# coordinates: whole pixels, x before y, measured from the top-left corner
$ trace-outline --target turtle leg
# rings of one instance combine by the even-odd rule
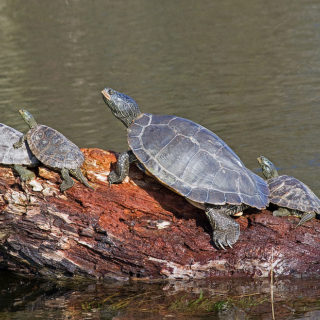
[[[216,247],[224,249],[228,246],[232,248],[232,245],[238,240],[240,233],[240,228],[238,223],[234,221],[234,219],[230,217],[226,211],[226,206],[206,206],[205,212],[209,220],[213,230],[213,241]]]
[[[289,209],[281,207],[277,209],[278,210],[273,211],[273,216],[277,216],[281,217],[284,216],[288,216],[292,215],[292,213]]]
[[[316,217],[316,213],[314,212],[305,212],[307,213],[303,213],[303,214],[297,226],[297,227],[312,219]]]
[[[109,174],[108,179],[109,184],[119,183],[123,182],[123,181],[129,173],[129,169],[130,163],[131,163],[137,160],[132,151],[130,149],[129,151],[121,153],[118,158],[115,171],[113,171]]]
[[[95,189],[88,183],[88,182],[86,178],[83,174],[80,168],[78,168],[74,170],[69,170],[70,173],[81,182],[87,187],[93,190]]]
[[[13,165],[13,168],[16,173],[17,171],[17,173],[22,181],[26,181],[31,180],[35,178],[35,174],[31,171],[21,165]]]
[[[26,135],[23,135],[18,141],[13,144],[13,147],[16,149],[22,147],[23,144],[26,139]]]
[[[63,192],[70,188],[74,185],[74,181],[73,180],[70,176],[69,174],[69,170],[65,168],[64,167],[61,171],[62,180],[63,180],[60,186],[61,193],[62,192]]]

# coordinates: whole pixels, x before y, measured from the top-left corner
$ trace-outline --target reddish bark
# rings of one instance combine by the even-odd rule
[[[59,191],[60,175],[43,167],[36,169],[38,178],[30,183],[21,185],[18,177],[13,176],[11,168],[0,166],[0,266],[16,272],[55,277],[64,276],[76,276],[109,277],[123,279],[130,277],[157,278],[163,277],[174,278],[201,278],[213,276],[268,276],[272,263],[275,275],[286,275],[295,274],[314,275],[320,273],[320,222],[314,219],[303,226],[296,228],[299,219],[292,217],[273,217],[269,211],[256,212],[252,211],[237,219],[241,227],[241,236],[233,249],[217,250],[211,242],[211,229],[204,212],[190,205],[186,200],[167,189],[152,178],[145,175],[132,165],[130,175],[123,184],[108,186],[107,179],[111,164],[116,162],[115,154],[99,149],[83,149],[87,159],[82,169],[96,190],[90,190],[78,182],[64,194]]]

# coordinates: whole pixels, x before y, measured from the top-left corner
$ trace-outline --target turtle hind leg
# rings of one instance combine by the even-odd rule
[[[122,152],[118,157],[115,171],[113,171],[109,174],[108,178],[109,184],[119,183],[123,182],[123,181],[129,173],[129,164],[134,160],[130,158],[131,156],[130,152]]]
[[[70,173],[82,183],[87,187],[93,190],[95,189],[88,183],[88,182],[86,178],[83,174],[80,168],[78,168],[74,170],[70,170]]]
[[[61,193],[62,192],[63,192],[70,188],[74,185],[74,181],[73,180],[70,176],[69,174],[69,170],[65,168],[64,167],[61,171],[62,180],[63,180],[60,186]]]
[[[297,227],[300,226],[306,222],[316,217],[316,213],[314,212],[305,212],[307,213],[303,213],[299,222],[297,225]]]
[[[26,181],[31,180],[35,178],[35,174],[31,171],[21,165],[13,165],[13,168],[14,170],[19,176],[22,181]]]
[[[229,216],[226,210],[228,206],[206,206],[205,212],[209,220],[213,230],[213,241],[216,247],[224,249],[228,246],[232,248],[232,245],[237,242],[240,235],[240,228],[238,223],[234,219]]]

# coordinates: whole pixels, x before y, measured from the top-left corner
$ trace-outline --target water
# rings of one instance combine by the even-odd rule
[[[252,1],[226,0],[222,1],[200,0],[171,1],[141,0],[130,1],[82,0],[0,0],[0,121],[23,131],[27,129],[17,112],[18,108],[23,107],[31,111],[39,122],[56,128],[81,147],[94,147],[122,151],[127,149],[124,126],[111,115],[102,101],[100,91],[107,86],[126,93],[135,98],[143,111],[162,114],[174,114],[191,119],[211,129],[229,144],[249,168],[258,171],[256,157],[262,154],[272,159],[280,169],[280,173],[293,175],[308,184],[316,194],[320,195],[320,180],[315,178],[320,174],[320,132],[319,124],[320,44],[319,2],[315,0]]]
[[[125,320],[142,319],[155,320],[176,318],[177,319],[203,320],[208,319],[223,320],[246,319],[263,320],[272,319],[272,307],[273,305],[275,319],[283,319],[287,320],[296,319],[320,319],[320,302],[319,297],[320,283],[315,279],[278,279],[274,284],[273,303],[270,294],[270,283],[268,279],[248,279],[209,281],[172,282],[144,283],[139,282],[127,283],[121,283],[112,281],[103,283],[51,282],[44,282],[13,277],[6,274],[4,286],[0,293],[0,319],[53,319],[57,320],[62,319],[104,319]]]

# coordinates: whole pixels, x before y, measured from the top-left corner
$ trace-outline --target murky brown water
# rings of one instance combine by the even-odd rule
[[[198,1],[144,0],[126,1],[86,0],[0,0],[0,121],[21,130],[27,129],[16,110],[22,106],[30,110],[39,122],[56,128],[81,147],[96,147],[121,151],[127,149],[124,127],[111,114],[102,101],[99,91],[106,86],[112,87],[135,98],[144,112],[164,114],[174,114],[191,119],[211,129],[227,142],[251,169],[257,170],[256,157],[262,154],[271,158],[281,169],[281,173],[293,175],[307,183],[319,196],[320,192],[320,118],[320,25],[319,18],[320,2],[315,0],[252,1],[230,0],[219,1],[205,0]]]
[[[125,130],[106,108],[100,96],[100,90],[106,85],[135,97],[143,111],[164,114],[169,113],[189,118],[211,129],[227,142],[251,169],[257,168],[256,157],[261,154],[268,156],[286,173],[294,175],[305,181],[320,195],[320,180],[315,178],[320,172],[320,89],[320,29],[319,16],[320,4],[317,0],[295,1],[236,1],[186,0],[182,2],[149,0],[121,1],[96,0],[92,1],[61,0],[1,0],[0,5],[0,103],[1,121],[22,130],[26,128],[16,111],[20,106],[28,107],[35,115],[39,122],[55,127],[82,147],[97,147],[122,151],[126,149]]]

